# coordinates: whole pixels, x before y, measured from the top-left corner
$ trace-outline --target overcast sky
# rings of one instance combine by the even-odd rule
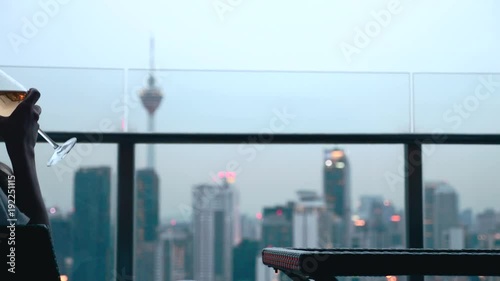
[[[268,130],[277,113],[289,112],[290,119],[278,132],[406,133],[412,131],[412,117],[416,132],[499,133],[499,109],[500,75],[490,76],[486,73],[500,72],[499,2],[494,0],[432,1],[329,1],[325,0],[295,1],[211,1],[58,0],[24,1],[3,0],[0,6],[0,66],[28,87],[38,87],[42,93],[40,104],[44,110],[40,122],[44,130],[95,131],[120,131],[122,119],[127,116],[128,131],[146,131],[146,112],[135,99],[137,92],[144,84],[147,71],[130,69],[125,76],[123,68],[146,69],[149,62],[149,36],[154,33],[156,40],[156,67],[160,69],[260,70],[305,71],[296,73],[276,72],[253,72],[159,71],[157,75],[165,95],[156,115],[156,129],[162,132],[258,132]],[[275,145],[260,146],[253,158],[235,146],[170,145],[157,147],[157,166],[160,173],[162,216],[177,214],[183,205],[189,205],[192,185],[210,181],[210,173],[226,169],[227,162],[236,161],[241,167],[235,187],[241,190],[241,210],[254,214],[264,206],[281,203],[295,198],[295,190],[307,188],[321,192],[322,150],[334,145],[295,146]],[[497,206],[500,195],[499,162],[500,148],[491,146],[427,147],[424,174],[426,180],[446,180],[459,191],[462,207],[472,207],[477,210]],[[346,149],[352,166],[353,201],[363,194],[381,194],[403,207],[403,183],[387,181],[387,175],[397,174],[402,162],[403,146],[338,145]],[[48,144],[40,143],[38,149],[39,172],[48,205],[56,205],[66,210],[71,209],[73,171],[81,166],[110,165],[116,168],[116,145],[79,146],[69,159],[57,168],[44,167],[52,151]],[[138,146],[137,165],[142,168],[145,163],[144,146]],[[125,96],[129,97],[128,115],[120,107]],[[414,89],[414,114],[410,112],[411,90]],[[425,74],[421,72],[462,72],[466,74]],[[346,71],[378,72],[374,74],[339,73]],[[306,71],[335,71],[335,73],[315,73]]]

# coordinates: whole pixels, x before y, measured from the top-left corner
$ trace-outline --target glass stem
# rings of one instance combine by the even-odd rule
[[[49,136],[40,129],[38,129],[38,133],[55,149],[59,148],[59,145],[52,140]]]

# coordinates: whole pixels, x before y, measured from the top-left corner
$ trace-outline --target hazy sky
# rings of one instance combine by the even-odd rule
[[[408,1],[297,1],[157,1],[105,0],[101,1],[47,0],[24,2],[5,0],[0,4],[0,66],[28,87],[38,87],[42,93],[40,103],[43,109],[41,124],[44,130],[99,131],[107,121],[114,125],[104,131],[118,131],[124,114],[121,107],[124,96],[129,96],[128,126],[130,131],[146,131],[146,114],[135,98],[144,81],[147,71],[130,69],[125,76],[122,68],[147,68],[149,36],[153,33],[156,39],[156,67],[163,69],[186,69],[320,71],[358,71],[381,72],[376,74],[334,73],[208,72],[159,71],[158,76],[166,96],[157,112],[156,129],[163,132],[258,132],[268,129],[277,112],[285,111],[294,116],[279,132],[371,132],[398,133],[411,131],[410,94],[414,88],[414,123],[416,132],[499,133],[497,109],[500,105],[500,75],[490,77],[486,74],[417,74],[421,72],[500,72],[499,1]],[[241,194],[241,207],[244,212],[255,213],[264,206],[281,203],[294,198],[296,189],[308,188],[321,191],[322,150],[334,145],[295,146],[273,145],[260,146],[252,160],[237,146],[170,145],[157,147],[157,163],[162,183],[161,198],[163,215],[178,213],[181,206],[190,204],[191,186],[210,180],[210,173],[225,169],[227,163],[237,161],[242,168],[236,184]],[[427,180],[446,180],[460,192],[461,206],[479,209],[497,206],[500,195],[499,162],[500,148],[492,146],[427,147],[424,176]],[[339,145],[347,150],[352,167],[353,200],[361,194],[382,194],[403,207],[403,184],[387,182],[386,175],[397,174],[402,162],[403,146]],[[77,167],[95,165],[116,165],[116,145],[78,146],[74,155],[58,168],[48,168],[44,165],[52,150],[46,143],[38,144],[39,172],[47,203],[71,209],[73,172]],[[138,146],[137,167],[145,165],[144,146]],[[223,8],[225,3],[237,3],[228,10],[215,10],[214,3]],[[94,68],[92,69],[44,68],[23,68],[18,66]],[[359,30],[368,30],[368,35],[360,35]]]

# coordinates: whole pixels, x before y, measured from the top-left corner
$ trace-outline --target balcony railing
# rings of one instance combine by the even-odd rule
[[[405,168],[405,201],[406,231],[406,244],[408,248],[424,248],[423,210],[424,202],[423,203],[422,145],[428,144],[443,145],[457,144],[466,145],[500,145],[500,135],[459,134],[304,134],[275,134],[267,137],[272,140],[266,145],[288,144],[404,144]],[[153,134],[131,133],[115,133],[47,132],[56,141],[61,142],[71,137],[77,137],[80,143],[95,142],[110,144],[117,144],[118,148],[117,240],[116,261],[116,268],[124,269],[123,273],[133,277],[134,251],[134,197],[135,145],[140,144],[238,144],[246,142],[250,139],[258,139],[259,134],[185,134],[163,133]],[[421,277],[412,277],[413,281]],[[40,138],[40,142],[45,141]]]
[[[44,128],[55,141],[62,142],[71,137],[77,137],[79,142],[116,144],[118,159],[117,232],[116,269],[120,269],[122,275],[133,276],[134,240],[134,187],[136,145],[147,144],[238,144],[260,139],[257,133],[233,133],[236,129],[240,132],[252,131],[269,113],[260,109],[273,106],[275,101],[285,105],[282,99],[289,95],[295,98],[286,100],[294,107],[301,110],[301,120],[277,134],[266,134],[266,145],[291,144],[398,144],[404,145],[405,169],[406,247],[423,248],[423,203],[422,146],[427,144],[444,145],[500,145],[500,132],[493,121],[497,118],[499,101],[493,98],[500,78],[500,73],[443,73],[287,71],[217,70],[195,69],[156,69],[160,87],[165,88],[169,115],[163,120],[169,125],[160,130],[180,132],[226,132],[222,133],[111,133],[112,129],[106,128],[106,132],[97,131],[88,132],[97,121],[114,122],[121,119],[125,121],[123,130],[128,132],[129,120],[134,120],[136,126],[146,123],[146,113],[137,98],[137,92],[143,87],[149,71],[145,69],[17,66],[0,66],[27,86],[35,86],[41,90],[44,113]],[[476,111],[480,102],[482,124],[463,115],[443,116],[449,110],[453,110],[454,102],[465,107],[467,116]],[[210,110],[226,115],[217,116],[203,123],[198,120],[205,118],[206,104],[221,105],[218,99],[235,97],[239,93],[242,97]],[[77,90],[72,98],[80,98],[78,107],[61,106],[61,97],[68,97],[68,87]],[[224,121],[232,119],[235,112],[243,117],[237,120],[237,129]],[[87,122],[81,117],[92,112],[91,107],[95,112],[95,118]],[[61,116],[72,118],[76,122],[55,122]],[[315,106],[312,110],[300,102],[306,99]],[[331,120],[342,120],[333,126],[325,126]],[[432,129],[438,129],[442,133],[431,134]],[[355,123],[343,121],[352,117]],[[245,101],[253,101],[251,108]],[[322,125],[316,120],[326,120]],[[171,112],[181,108],[182,112]]]

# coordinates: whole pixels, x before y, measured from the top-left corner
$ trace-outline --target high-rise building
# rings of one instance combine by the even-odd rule
[[[482,212],[478,214],[477,215],[477,232],[480,233],[484,234],[489,233],[493,233],[499,230],[500,228],[500,213],[498,213],[493,209],[487,209]]]
[[[424,247],[429,248],[435,248],[434,233],[435,224],[434,220],[435,198],[435,191],[442,182],[427,182],[424,187],[424,203],[423,201],[424,207]]]
[[[154,274],[156,269],[155,262],[155,258],[157,254],[158,233],[159,221],[159,179],[157,174],[154,169],[148,168],[136,171],[136,228],[136,275],[139,280],[154,280]]]
[[[260,212],[257,216],[260,218],[257,218],[245,215],[240,217],[241,225],[242,240],[260,241],[261,239],[261,216]]]
[[[434,248],[445,248],[449,245],[445,233],[449,232],[449,230],[460,226],[459,206],[458,195],[452,186],[444,182],[430,182],[425,185],[424,194],[424,225],[425,247]]]
[[[136,171],[137,198],[136,205],[137,213],[136,228],[138,232],[138,241],[145,242],[157,241],[158,235],[157,231],[159,224],[159,178],[155,170],[147,168]]]
[[[360,219],[367,220],[365,221],[370,220],[373,214],[373,210],[374,206],[378,205],[383,204],[384,200],[383,196],[379,195],[363,195],[360,197],[359,204],[357,210],[357,215]]]
[[[319,197],[315,191],[302,190],[298,192],[299,201],[295,204],[293,218],[293,247],[298,248],[316,248],[323,247],[322,238],[319,234],[322,234],[321,230],[321,213],[326,211],[324,201]]]
[[[287,204],[282,206],[268,207],[264,208],[263,215],[261,248],[268,247],[293,247],[293,219],[295,202],[288,202]]]
[[[452,227],[443,231],[442,243],[441,247],[443,248],[450,249],[455,249],[460,250],[465,248],[466,237],[465,233],[465,229],[462,227]]]
[[[287,204],[282,206],[268,207],[264,208],[262,215],[262,239],[260,248],[271,247],[293,247],[294,239],[293,219],[295,207],[295,202],[288,202]],[[282,274],[277,275],[272,268],[270,268],[262,264],[260,255],[257,259],[256,273],[257,275],[257,281],[263,281],[286,280],[287,277]]]
[[[478,214],[476,219],[477,223],[476,234],[475,232],[473,236],[476,240],[474,244],[477,248],[488,249],[500,249],[500,212],[498,212],[493,209],[487,209],[482,212]]]
[[[460,214],[460,221],[461,225],[465,227],[465,229],[469,231],[469,232],[474,230],[473,227],[474,227],[473,223],[474,219],[474,215],[473,210],[469,208],[470,209],[463,210]]]
[[[259,247],[259,242],[254,240],[243,240],[239,245],[234,248],[233,253],[233,281],[243,281],[256,280],[256,258],[261,250]],[[257,261],[261,263],[263,261]]]
[[[332,241],[334,247],[350,247],[351,217],[351,202],[350,169],[350,165],[344,150],[336,148],[334,149],[325,150],[323,176],[323,190],[326,207],[332,218]]]
[[[222,185],[209,185],[207,184],[195,186],[193,190],[193,212],[194,256],[194,279],[198,281],[232,281],[232,255],[234,239],[234,196],[233,188],[228,181],[224,181]]]
[[[193,279],[193,241],[191,226],[187,224],[180,224],[173,220],[172,219],[171,223],[161,234],[159,242],[159,246],[160,252],[157,269],[159,269],[157,280],[164,281],[191,280]]]
[[[233,200],[233,247],[238,245],[241,243],[243,234],[242,233],[242,223],[240,211],[240,194],[239,189],[235,186],[233,184],[232,188]],[[231,180],[232,184],[233,183],[235,182]]]
[[[352,234],[352,246],[358,248],[400,248],[404,246],[404,238],[403,240],[404,229],[403,218],[400,212],[398,212],[389,200],[384,200],[383,196],[373,195],[362,195],[357,210],[353,216],[354,231]]]
[[[434,221],[435,223],[434,232],[435,242],[438,243],[434,246],[437,248],[447,248],[448,244],[445,240],[445,233],[452,229],[456,228],[460,226],[459,209],[458,195],[456,191],[450,185],[446,184],[442,184],[435,192]]]
[[[58,265],[61,276],[62,275],[70,276],[72,269],[71,267],[73,262],[72,252],[73,248],[73,242],[71,238],[73,234],[72,230],[72,226],[71,215],[67,214],[63,214],[59,209],[55,207],[51,207],[48,211],[51,228],[51,232],[54,250]]]
[[[101,281],[107,281],[111,279],[113,275],[112,253],[110,219],[111,167],[96,167],[94,168],[81,168],[76,172],[74,180],[74,210],[72,222],[73,222],[73,265],[72,280],[77,281],[86,281],[90,280]]]

